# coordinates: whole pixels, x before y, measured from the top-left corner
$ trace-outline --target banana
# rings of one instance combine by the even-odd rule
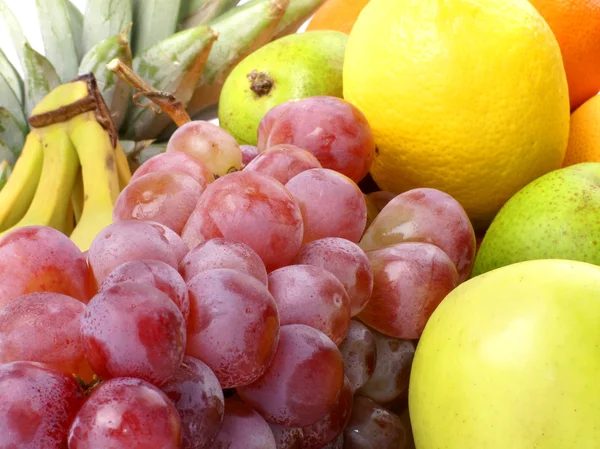
[[[67,204],[66,215],[65,213],[64,224],[65,222],[63,233],[68,236],[71,234],[75,226],[74,215],[73,203],[69,200]]]
[[[82,171],[80,166],[78,172],[71,196],[72,209],[76,223],[80,221],[83,209],[84,195],[84,188],[83,184]]]
[[[119,140],[116,145],[115,152],[115,159],[117,171],[119,182],[119,188],[121,192],[129,183],[131,179],[132,175],[128,160],[128,159],[122,146]]]
[[[42,144],[37,133],[30,132],[27,137],[21,154],[14,167],[13,172],[5,186],[0,192],[0,230],[8,229],[18,222],[26,213],[36,192],[41,173],[43,161],[43,151]]]

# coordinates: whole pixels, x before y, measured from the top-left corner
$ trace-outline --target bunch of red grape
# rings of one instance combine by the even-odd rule
[[[191,122],[176,131],[166,152],[144,163],[115,203],[114,222],[98,235],[85,255],[66,236],[48,227],[21,228],[0,239],[0,448],[45,449],[137,448],[230,449],[400,449],[412,447],[406,397],[414,348],[431,313],[446,295],[469,275],[474,260],[475,236],[463,208],[447,194],[431,189],[417,189],[397,196],[380,192],[364,196],[356,183],[366,175],[375,150],[372,137],[363,115],[343,100],[317,97],[280,106],[266,116],[259,133],[262,148],[241,147],[220,128],[205,122]]]

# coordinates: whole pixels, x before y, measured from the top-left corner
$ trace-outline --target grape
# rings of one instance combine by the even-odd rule
[[[328,444],[322,447],[321,449],[343,449],[344,447],[344,437],[342,432],[337,438]]]
[[[416,449],[415,446],[414,438],[411,425],[409,411],[408,406],[399,416],[405,431],[407,443],[404,449]]]
[[[259,153],[267,150],[267,141],[272,128],[276,121],[286,113],[298,100],[289,100],[272,108],[265,114],[258,127],[258,142],[257,144]]]
[[[168,227],[178,234],[180,234],[194,209],[204,189],[191,176],[173,171],[160,171],[144,175],[127,185],[120,194],[116,202],[113,213],[113,221],[118,221],[134,219],[158,222]]]
[[[324,417],[314,424],[303,428],[303,440],[302,449],[319,449],[335,440],[342,432],[349,420],[352,409],[353,395],[349,380],[345,376],[344,385],[332,410]]]
[[[403,424],[398,416],[380,406],[370,399],[356,394],[354,398],[352,413],[348,424],[344,431],[344,449],[404,449],[406,444],[406,436]]]
[[[344,363],[344,371],[349,380],[353,393],[364,385],[372,376],[375,371],[377,356],[377,349],[375,340],[371,332],[368,328],[355,319],[351,320],[349,329],[346,337],[339,347]]]
[[[203,361],[214,371],[223,389],[233,388],[252,383],[262,375],[273,359],[279,335],[279,318],[275,302],[265,285],[248,275],[232,269],[215,269],[201,272],[188,282],[190,296],[191,310],[188,326],[187,354]]]
[[[119,266],[106,277],[101,286],[100,290],[106,290],[117,284],[125,282],[133,282],[152,286],[164,293],[171,299],[181,312],[186,323],[187,323],[189,315],[189,296],[186,283],[177,270],[165,263],[157,260],[138,260],[127,262]]]
[[[245,169],[249,171],[257,171],[273,177],[283,184],[285,184],[296,175],[303,171],[315,168],[322,168],[318,160],[309,152],[293,145],[287,145],[284,144],[271,147],[257,156]]]
[[[221,427],[224,414],[224,397],[218,380],[209,367],[199,360],[186,356],[177,372],[167,384],[163,385],[162,390],[173,402],[180,415],[182,424],[182,449],[205,449],[210,447]]]
[[[156,172],[169,171],[173,171],[185,174],[192,177],[204,190],[208,184],[214,181],[214,176],[212,172],[206,165],[195,158],[183,152],[171,152],[167,153],[161,153],[152,157],[141,165],[133,174],[130,183],[147,174]]]
[[[292,144],[309,151],[317,158],[323,167],[337,171],[345,175],[357,183],[367,175],[375,155],[376,146],[371,129],[364,115],[354,106],[345,100],[333,97],[316,96],[303,99],[294,103],[278,117],[270,128],[266,145],[267,148],[280,144]],[[259,139],[262,134],[259,127]]]
[[[268,271],[276,269],[290,264],[298,252],[302,242],[303,230],[302,214],[298,205],[281,183],[266,175],[250,171],[243,171],[229,174],[212,183],[201,197],[182,234],[183,239],[191,249],[204,241],[214,238],[223,238],[244,243],[254,250],[262,259]]]
[[[304,427],[314,424],[333,409],[344,383],[343,364],[341,355],[337,347],[325,334],[311,327],[300,324],[281,326],[279,343],[273,361],[264,374],[256,383],[237,389],[239,396],[262,415],[268,422],[291,427]]]
[[[256,156],[258,156],[259,152],[257,147],[252,145],[241,145],[240,148],[242,155],[242,167],[246,167]]]
[[[409,384],[409,380],[411,368],[416,348],[413,342],[409,340],[401,340],[386,336],[373,330],[371,333],[375,341],[377,349],[377,355],[374,373],[365,385],[358,390],[359,394],[366,396],[381,404],[389,403],[398,398],[407,391]]]
[[[404,193],[397,196],[384,207],[365,233],[359,244],[364,251],[369,251],[404,242],[422,242],[436,245],[446,252],[458,270],[460,283],[464,281],[469,277],[474,262],[475,252],[475,233],[466,213],[460,204],[452,197],[435,189],[419,188]]]
[[[374,277],[374,287],[372,296],[366,306],[358,316],[367,325],[387,335],[402,339],[419,339],[429,318],[444,297],[458,285],[458,274],[454,265],[447,255],[439,247],[426,243],[401,243],[367,253],[373,269]]]
[[[301,428],[297,428],[281,426],[274,424],[269,424],[270,427],[274,435],[277,449],[302,449],[302,443],[303,433]]]
[[[350,300],[352,317],[357,315],[366,305],[371,296],[373,287],[373,275],[371,266],[367,256],[358,245],[345,239],[334,237],[319,239],[302,246],[294,263],[318,266],[327,270],[336,276],[344,286]]]
[[[247,405],[235,398],[229,398],[225,400],[225,414],[221,430],[213,444],[212,449],[277,449],[275,438],[269,426],[259,414]]]
[[[15,361],[30,361],[44,363],[56,370],[68,375],[74,374],[89,383],[92,379],[93,373],[84,355],[80,334],[80,321],[85,309],[85,304],[75,299],[61,294],[46,292],[29,294],[15,299],[0,309],[0,364]]]
[[[367,228],[368,228],[381,211],[391,200],[397,196],[395,193],[384,191],[377,191],[365,195],[367,206]]]
[[[107,381],[96,388],[77,414],[69,433],[69,449],[95,449],[99,448],[116,449],[151,448],[180,449],[182,428],[179,414],[167,396],[156,387],[140,379],[128,378],[120,378]]]
[[[81,330],[85,354],[95,373],[103,379],[118,377],[136,377],[160,386],[172,377],[182,362],[186,344],[186,333],[185,322],[181,313],[175,304],[161,291],[151,286],[138,283],[128,282],[115,285],[97,294],[87,306],[81,324]]]
[[[61,293],[87,303],[92,295],[93,288],[88,266],[85,257],[73,242],[62,233],[52,228],[43,226],[27,226],[10,232],[0,239],[0,307],[12,300],[25,294],[39,292],[48,292]]]
[[[267,286],[267,274],[266,269],[262,260],[258,254],[245,244],[228,240],[221,238],[214,238],[201,243],[191,250],[183,260],[180,266],[180,271],[187,282],[200,272],[217,268],[228,268],[240,271],[254,277]]]
[[[346,292],[340,281],[331,273],[321,268],[308,265],[294,265],[278,269],[269,274],[268,282],[269,290],[276,302],[279,313],[281,325],[296,324],[305,324],[323,332],[336,344],[341,343],[347,332],[350,320],[350,303]]]
[[[30,362],[19,361],[0,365],[0,447],[4,449],[62,449],[66,447],[69,427],[77,412],[83,399],[83,395],[73,378],[54,371],[46,365]]]
[[[207,166],[215,175],[222,176],[232,171],[240,170],[242,166],[242,154],[239,146],[235,139],[224,130],[218,126],[209,122],[197,120],[185,124],[177,129],[171,137],[167,145],[166,152],[183,152],[192,156]]]
[[[134,220],[126,220],[106,226],[94,239],[88,252],[88,259],[97,283],[101,285],[105,278],[116,268],[126,262],[137,260],[159,260],[177,269],[181,261],[188,251],[186,245],[176,233],[165,226],[155,222]]]
[[[300,206],[304,223],[304,231],[303,244],[326,237],[340,237],[354,242],[358,242],[364,231],[366,223],[366,204],[364,196],[356,184],[350,179],[332,170],[322,169],[311,169],[300,173],[287,183],[286,187]]]

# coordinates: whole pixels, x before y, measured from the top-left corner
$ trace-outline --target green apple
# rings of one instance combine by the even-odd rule
[[[486,233],[476,258],[472,276],[514,263],[533,259],[563,259],[583,261],[600,265],[600,163],[583,163],[548,173],[527,185],[507,202],[495,218]]]
[[[600,267],[582,262],[558,260],[538,260],[523,262],[498,269],[472,279],[461,285],[445,298],[430,319],[418,344],[410,378],[409,407],[416,447],[422,449],[596,449],[600,441]]]

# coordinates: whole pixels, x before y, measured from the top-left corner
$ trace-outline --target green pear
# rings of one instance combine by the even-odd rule
[[[345,50],[348,38],[346,34],[335,31],[312,31],[304,33],[293,34],[274,41],[254,52],[239,63],[226,79],[219,100],[219,118],[220,126],[230,133],[241,144],[256,145],[258,125],[266,113],[274,107],[286,101],[314,96],[329,96],[342,97],[342,73]]]
[[[472,277],[497,268],[522,261],[538,259],[565,259],[582,261],[600,265],[600,163],[583,163],[548,173],[527,185],[510,199],[498,213],[485,235],[476,258]]]
[[[492,271],[461,284],[442,301],[428,322],[418,344],[411,372],[409,392],[409,409],[416,447],[422,449],[596,449],[600,441],[598,419],[600,406],[600,267],[583,262],[559,260],[536,260],[515,264]]]

